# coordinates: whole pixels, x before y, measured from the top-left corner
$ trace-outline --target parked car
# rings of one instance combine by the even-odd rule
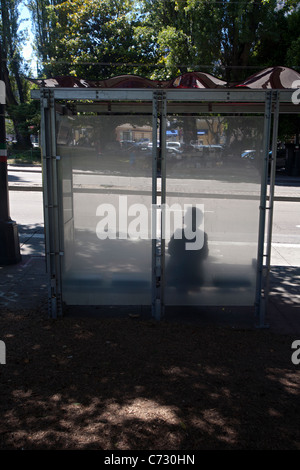
[[[182,147],[180,142],[176,142],[168,141],[170,142],[166,142],[166,144],[167,154],[171,156],[176,157],[176,159],[181,159],[181,156],[183,152]]]
[[[241,154],[241,158],[245,159],[254,160],[255,158],[256,151],[254,150],[244,150]]]
[[[147,149],[150,142],[151,141],[147,138],[142,138],[136,142],[135,145],[142,150],[146,150]]]
[[[215,152],[220,152],[223,150],[223,146],[218,144],[207,144],[207,145],[196,143],[198,142],[191,142],[190,146],[195,150],[196,150],[202,153]]]
[[[181,147],[181,143],[179,142],[168,141],[167,143],[166,141],[166,147],[169,149],[175,149],[179,150]]]
[[[183,151],[181,148],[181,143],[179,142],[175,142],[167,141],[166,144],[167,155],[172,155],[182,158],[180,157],[183,152]],[[151,141],[148,145],[148,149],[150,149],[152,150],[153,145]],[[159,142],[157,142],[157,146],[159,147]]]
[[[122,149],[126,150],[127,149],[133,147],[136,143],[135,141],[125,140],[121,140],[120,142]]]
[[[286,163],[286,153],[285,149],[279,149],[277,150],[276,161],[276,170],[281,169],[285,167]],[[253,150],[244,150],[241,154],[241,158],[251,160],[255,160],[256,155],[256,151],[252,149]],[[272,151],[269,151],[269,169],[270,171],[272,156]]]

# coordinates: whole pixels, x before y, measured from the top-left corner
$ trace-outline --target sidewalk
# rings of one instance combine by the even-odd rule
[[[23,261],[16,265],[0,267],[0,312],[6,308],[12,310],[22,310],[39,309],[46,314],[48,306],[48,282],[46,270],[43,227],[39,227],[32,231],[20,233],[20,247]],[[268,309],[266,321],[269,325],[270,330],[284,334],[291,334],[300,337],[300,246],[294,246],[273,243],[272,250],[270,281],[270,292]],[[11,190],[42,190],[42,186],[37,184],[33,186],[29,183],[11,182],[9,185]],[[286,192],[280,182],[276,187],[276,196],[284,197]],[[292,197],[299,198],[299,187],[295,186]],[[232,313],[232,319],[235,323],[238,315]],[[284,183],[284,177],[279,180]],[[230,310],[227,316],[230,320]],[[40,171],[36,167],[33,171]],[[292,179],[287,180],[292,183]]]
[[[8,172],[30,172],[40,175],[40,181],[33,182],[25,178],[19,179],[9,178],[9,189],[16,191],[18,190],[23,191],[42,191],[42,170],[40,165],[32,165],[8,164]],[[300,202],[300,177],[295,177],[278,174],[276,177],[275,196],[275,200],[282,200],[286,199]],[[74,186],[83,189],[83,184],[76,185]],[[88,189],[91,185],[87,185]],[[82,172],[78,171],[79,175]],[[287,185],[289,188],[287,191]]]
[[[21,262],[15,265],[4,266],[0,266],[0,311],[6,308],[12,310],[36,309],[47,310],[47,285],[48,281],[46,271],[44,240],[43,229],[40,229],[31,234],[20,233],[19,237],[21,254],[22,258]]]
[[[0,267],[0,312],[6,308],[12,311],[38,309],[42,314],[47,315],[48,283],[44,250],[44,240],[42,230],[26,238],[21,235],[20,242],[22,257],[22,262],[16,265]],[[268,311],[266,322],[272,331],[283,334],[292,334],[300,337],[300,267],[287,264],[296,256],[293,250],[278,250],[274,262],[285,259],[287,265],[272,265],[270,275],[270,291]],[[245,315],[242,311],[239,318],[239,309],[230,310],[226,308],[224,312],[231,326],[240,327],[245,327]],[[249,319],[246,321],[246,325],[254,325],[254,318],[251,312]],[[203,319],[205,324],[210,322],[209,313]],[[213,316],[211,321],[216,322],[219,316]],[[300,244],[298,250],[298,260],[300,255]],[[250,309],[240,308],[241,311]],[[200,315],[196,315],[198,321]]]

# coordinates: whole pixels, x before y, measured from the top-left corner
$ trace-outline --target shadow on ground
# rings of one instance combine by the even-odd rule
[[[300,366],[293,365],[291,344],[295,337],[275,334],[267,330],[251,330],[151,322],[135,318],[111,319],[65,318],[54,321],[48,320],[43,312],[34,311],[7,313],[0,315],[1,339],[6,342],[7,362],[0,370],[1,399],[0,449],[85,449],[120,450],[273,449],[300,449],[299,404]]]
[[[21,251],[21,261],[17,264],[6,266],[0,266],[0,308],[7,308],[15,310],[22,309],[34,308],[38,305],[44,305],[47,301],[47,282],[45,256],[44,233],[43,225],[37,224],[25,225],[19,224],[18,227],[20,251]]]
[[[273,331],[296,335],[300,338],[300,267],[294,266],[272,266],[270,273],[270,289],[268,309],[269,313],[268,316],[270,325]]]
[[[289,299],[291,303],[299,304],[300,296],[300,267],[296,266],[272,266],[270,273],[270,286],[273,293],[281,295],[287,299]]]
[[[18,230],[19,236],[20,248],[26,255],[31,254],[34,256],[43,256],[45,253],[44,227],[44,225],[40,224],[18,224]],[[24,251],[26,247],[26,252]]]

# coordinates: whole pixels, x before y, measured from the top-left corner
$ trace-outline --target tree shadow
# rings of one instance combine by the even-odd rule
[[[293,296],[300,296],[300,267],[294,266],[272,266],[270,272],[270,287],[274,294],[277,294],[284,298],[288,299],[292,304],[293,300]],[[299,301],[295,303],[299,305]]]
[[[25,246],[31,253],[31,255],[39,256],[44,255],[45,251],[44,226],[43,224],[18,224],[18,229],[20,248]]]
[[[24,179],[19,177],[19,176],[8,174],[8,180],[9,184],[11,182],[17,182],[24,181]]]
[[[279,331],[295,335],[300,334],[300,267],[294,266],[271,266],[270,275],[270,287],[268,307],[268,316],[270,325],[274,331]]]
[[[276,173],[275,182],[275,187],[278,186],[299,187],[300,185],[300,177],[296,178],[289,175],[288,174],[287,172],[278,170]]]
[[[34,224],[26,225],[18,224],[19,244],[21,255],[21,260],[19,263],[0,267],[0,309],[9,308],[15,310],[21,308],[34,308],[38,305],[46,304],[47,300],[47,281],[45,257],[44,232],[44,227],[40,224]]]
[[[187,450],[217,449],[299,449],[300,433],[296,417],[298,413],[300,372],[291,362],[291,338],[260,330],[252,331],[221,328],[206,328],[189,325],[160,323],[135,319],[118,319],[64,318],[58,321],[45,320],[39,312],[21,313],[0,318],[2,336],[7,348],[7,365],[1,371],[2,390],[0,436],[0,448],[9,449]]]

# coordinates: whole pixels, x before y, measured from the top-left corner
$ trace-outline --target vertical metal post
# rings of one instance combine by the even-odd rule
[[[273,221],[274,199],[275,180],[276,174],[277,145],[278,131],[279,109],[279,94],[278,90],[273,92],[274,98],[274,105],[273,124],[272,147],[272,154],[270,174],[270,184],[268,210],[268,224],[267,229],[266,252],[266,266],[264,294],[264,305],[265,315],[267,314],[268,302],[270,286],[270,273],[271,255],[272,235]]]
[[[161,108],[160,131],[160,141],[161,163],[161,204],[162,208],[161,215],[161,308],[164,316],[165,308],[165,302],[164,298],[165,286],[165,239],[166,237],[165,222],[166,190],[166,137],[167,115],[167,104],[166,95],[164,92],[162,95]]]
[[[158,154],[157,140],[158,118],[158,94],[154,91],[152,106],[152,231],[151,235],[152,239],[152,315],[156,320],[160,320],[161,316],[160,301],[160,249],[159,242],[157,238],[157,216],[158,212],[157,197],[157,176]]]
[[[53,91],[49,90],[41,89],[41,119],[42,141],[43,165],[44,218],[45,226],[45,240],[46,258],[48,278],[48,310],[50,318],[56,318],[62,314],[61,281],[61,259],[59,223],[59,212],[58,208],[59,204],[57,180],[56,134],[55,109],[54,102]]]
[[[268,176],[269,154],[271,119],[272,95],[272,91],[268,91],[266,94],[265,106],[264,123],[264,133],[263,154],[264,158],[262,171],[260,203],[258,244],[257,267],[256,286],[256,290],[255,313],[258,318],[258,327],[263,328],[268,326],[265,323],[265,306],[263,301],[262,303],[262,294],[264,279],[264,250],[265,230],[266,208],[267,190]]]
[[[153,113],[153,186],[152,199],[154,210],[152,214],[153,227],[155,227],[155,240],[152,241],[152,257],[154,265],[152,283],[153,288],[152,297],[152,314],[156,320],[160,320],[164,314],[164,255],[165,243],[163,234],[164,220],[163,211],[165,200],[165,150],[166,128],[166,106],[165,93],[161,91],[154,92]],[[157,181],[159,177],[161,181],[160,206],[158,203],[158,198]],[[158,236],[157,223],[157,216],[160,215],[160,232]],[[159,122],[159,133],[157,133],[158,124]],[[159,146],[157,138],[159,135]]]

